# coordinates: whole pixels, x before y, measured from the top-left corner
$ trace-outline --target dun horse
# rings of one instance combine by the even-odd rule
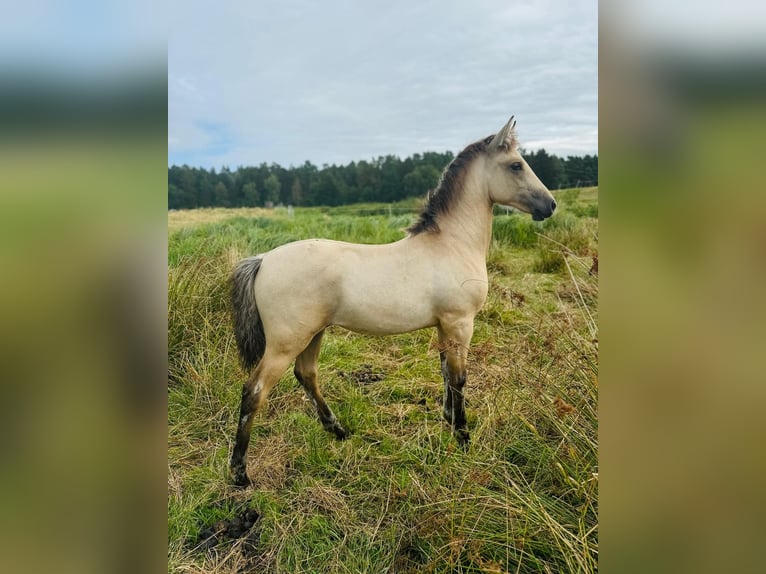
[[[365,245],[318,239],[300,240],[239,262],[232,274],[231,288],[235,334],[242,363],[250,375],[244,385],[236,440],[230,464],[235,484],[249,484],[245,465],[253,417],[285,370],[294,361],[294,374],[315,407],[323,427],[342,440],[348,434],[324,400],[317,382],[317,363],[323,334],[328,326],[337,325],[353,331],[377,335],[404,333],[428,327],[437,327],[444,389],[443,414],[459,444],[468,444],[463,392],[466,381],[466,362],[475,316],[485,301],[488,289],[486,257],[491,238],[493,204],[512,206],[539,221],[551,216],[557,206],[552,196],[518,152],[513,116],[498,133],[467,146],[446,168],[436,189],[428,193],[426,206],[404,239],[390,244]]]

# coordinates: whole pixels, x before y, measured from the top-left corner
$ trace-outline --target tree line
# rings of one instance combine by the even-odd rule
[[[247,167],[241,166],[232,171],[226,165],[219,170],[174,165],[168,168],[168,209],[185,209],[203,207],[234,207],[286,205],[303,206],[332,206],[362,202],[395,202],[406,198],[424,196],[426,192],[436,186],[443,169],[454,157],[451,151],[441,153],[427,152],[402,159],[392,154],[368,161],[352,162],[346,165],[324,165],[320,168],[307,160],[302,166],[285,168],[275,163]],[[521,151],[528,164],[549,189],[598,185],[598,155],[572,156],[563,159],[542,149],[534,152]]]

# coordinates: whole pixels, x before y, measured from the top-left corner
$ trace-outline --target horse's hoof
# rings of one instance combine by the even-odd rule
[[[464,429],[458,429],[454,431],[454,435],[459,445],[463,450],[467,450],[469,446],[470,442],[470,436],[468,431]]]
[[[248,474],[242,474],[238,475],[233,475],[233,481],[234,485],[238,487],[247,487],[252,486],[253,483],[247,475]]]
[[[243,487],[247,487],[252,485],[252,481],[248,477],[245,467],[241,465],[237,465],[235,466],[231,466],[231,473],[233,482],[235,486]]]
[[[340,425],[336,423],[330,430],[333,432],[337,440],[345,440],[350,436],[350,432],[348,431]]]

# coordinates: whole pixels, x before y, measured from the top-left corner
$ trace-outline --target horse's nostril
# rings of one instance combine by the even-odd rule
[[[555,200],[552,200],[551,203],[551,212],[555,211],[557,205]]]

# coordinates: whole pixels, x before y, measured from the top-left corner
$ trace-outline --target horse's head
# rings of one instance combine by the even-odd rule
[[[519,152],[515,131],[515,122],[512,116],[508,123],[487,143],[486,166],[486,177],[490,200],[494,203],[513,207],[532,215],[533,220],[540,221],[551,216],[556,208],[556,203],[551,193],[535,174]]]

